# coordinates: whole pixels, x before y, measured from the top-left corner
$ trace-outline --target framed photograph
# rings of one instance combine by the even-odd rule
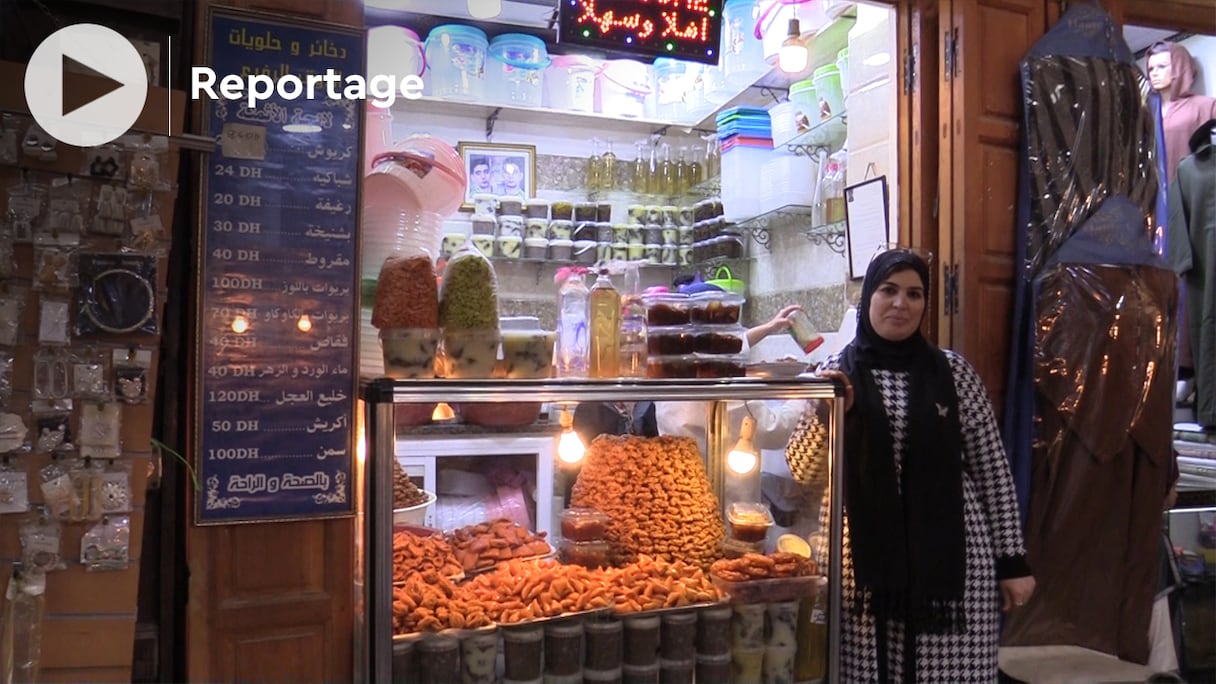
[[[467,211],[472,211],[474,195],[485,193],[501,196],[516,196],[523,200],[534,198],[536,188],[536,153],[534,145],[521,145],[467,142],[458,142],[457,149],[463,161],[468,179],[465,202],[460,209]]]

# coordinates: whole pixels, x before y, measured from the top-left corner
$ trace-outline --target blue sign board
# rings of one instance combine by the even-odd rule
[[[285,96],[279,90],[251,106],[247,98],[208,100],[205,121],[218,146],[204,161],[199,258],[196,461],[201,490],[196,498],[196,523],[210,524],[334,517],[352,515],[358,318],[357,228],[359,199],[361,100]],[[264,74],[277,81],[289,73],[302,79],[332,69],[342,75],[362,73],[364,48],[361,32],[223,10],[211,12],[208,28],[208,65],[218,77]]]

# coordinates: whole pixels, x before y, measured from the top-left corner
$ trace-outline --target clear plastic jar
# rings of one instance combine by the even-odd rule
[[[567,622],[549,625],[544,631],[544,668],[546,675],[565,676],[578,674],[581,670],[583,638],[583,624],[579,619]]]

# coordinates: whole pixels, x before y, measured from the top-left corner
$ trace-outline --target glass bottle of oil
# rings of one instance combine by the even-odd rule
[[[599,139],[592,139],[593,151],[587,162],[586,177],[585,181],[586,185],[586,189],[590,192],[594,192],[598,190],[600,186],[600,166]]]
[[[647,377],[647,362],[646,313],[641,294],[639,266],[637,262],[629,262],[626,266],[622,296],[622,311],[620,341],[620,367],[619,372],[621,377]]]
[[[646,191],[648,195],[659,195],[662,191],[662,185],[660,173],[658,150],[657,144],[650,144],[647,180],[647,189]]]
[[[671,149],[670,144],[664,143],[662,147],[662,153],[659,170],[660,184],[661,188],[659,194],[666,196],[672,196],[676,194],[676,181],[675,166],[671,158]]]
[[[620,378],[621,295],[611,281],[606,268],[602,268],[595,283],[590,290],[588,306],[588,316],[591,333],[589,337],[589,377],[594,378]]]
[[[636,152],[636,157],[632,166],[631,189],[634,194],[639,195],[645,195],[648,191],[648,182],[650,161],[645,149],[645,141],[640,140],[635,142]]]
[[[690,190],[694,187],[698,186],[708,179],[704,176],[704,168],[701,162],[701,149],[697,146],[693,146],[691,150],[691,154],[688,173],[689,185]]]
[[[613,151],[612,141],[607,141],[607,149],[600,157],[600,165],[598,181],[599,185],[599,190],[606,191],[611,191],[616,189],[616,157]]]
[[[691,168],[688,160],[687,147],[682,145],[679,149],[677,160],[675,167],[675,190],[674,194],[681,196],[687,194],[690,188],[694,183],[691,178]]]

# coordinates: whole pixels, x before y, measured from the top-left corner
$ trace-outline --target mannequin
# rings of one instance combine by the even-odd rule
[[[1191,154],[1190,138],[1199,127],[1216,116],[1216,98],[1192,94],[1197,69],[1193,58],[1184,46],[1172,43],[1160,42],[1153,45],[1148,52],[1147,68],[1150,85],[1162,98],[1162,124],[1165,143],[1167,183],[1172,183],[1179,161]],[[1179,312],[1178,341],[1178,381],[1175,397],[1177,403],[1188,403],[1195,390],[1194,375],[1195,364],[1189,325],[1186,319],[1186,293],[1182,293]]]

